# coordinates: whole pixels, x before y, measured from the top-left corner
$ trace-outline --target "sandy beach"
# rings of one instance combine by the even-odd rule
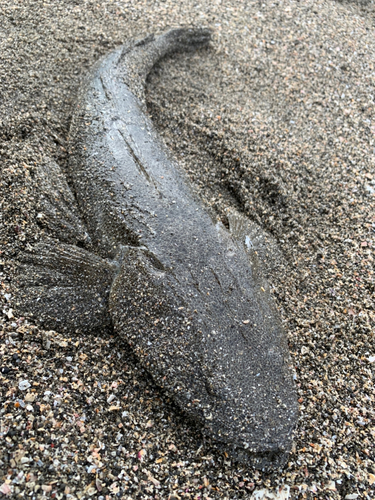
[[[282,0],[275,2],[221,0],[111,1],[30,1],[3,0],[0,5],[0,217],[1,330],[0,335],[0,498],[113,499],[263,499],[266,490],[281,499],[371,499],[375,497],[374,285],[375,177],[375,2],[301,1]],[[255,470],[235,462],[201,434],[162,393],[138,363],[124,340],[109,332],[93,335],[47,331],[38,326],[38,319],[17,316],[17,285],[11,274],[18,256],[44,239],[58,236],[51,220],[42,212],[39,167],[52,158],[65,173],[69,154],[69,127],[81,82],[95,61],[126,41],[180,26],[205,26],[214,29],[210,46],[192,53],[176,54],[159,63],[148,76],[147,108],[166,145],[212,214],[225,223],[227,210],[235,207],[275,238],[282,257],[273,262],[269,280],[286,332],[295,373],[300,415],[292,451],[285,467],[271,471]]]

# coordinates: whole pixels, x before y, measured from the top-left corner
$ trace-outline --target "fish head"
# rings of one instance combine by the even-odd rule
[[[250,261],[247,253],[223,226],[217,230],[221,251],[219,256],[215,245],[215,257],[206,249],[205,265],[193,266],[182,250],[174,262],[181,261],[183,265],[171,268],[169,260],[144,248],[129,248],[123,258],[121,270],[113,285],[110,296],[111,315],[116,330],[128,340],[137,357],[156,382],[188,417],[198,424],[205,435],[213,439],[213,443],[227,452],[236,460],[262,468],[284,463],[292,445],[292,432],[296,424],[297,406],[288,350],[278,313],[265,280],[259,277],[258,267]]]

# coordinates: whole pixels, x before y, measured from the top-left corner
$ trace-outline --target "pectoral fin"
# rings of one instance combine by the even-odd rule
[[[36,190],[38,197],[38,218],[41,225],[48,230],[49,234],[67,243],[90,244],[90,238],[86,228],[78,214],[78,209],[74,197],[58,164],[51,159],[47,158],[42,163],[37,166],[34,175],[34,179],[36,186]]]
[[[59,331],[69,330],[82,331],[86,333],[107,327],[111,324],[108,309],[108,299],[110,287],[118,268],[118,264],[114,261],[105,260],[85,250],[72,245],[65,244],[52,239],[35,245],[29,252],[21,254],[15,268],[14,284],[17,291],[15,308],[21,315],[37,317],[38,323],[45,327]]]
[[[252,265],[252,268],[256,267],[258,274],[268,281],[272,282],[272,278],[277,269],[286,264],[285,259],[276,242],[272,235],[267,232],[255,222],[246,217],[232,208],[226,213],[228,220],[232,238],[242,245],[248,255]]]
[[[277,323],[280,329],[281,325],[274,297],[271,291],[276,273],[280,272],[282,266],[286,265],[285,258],[279,248],[275,239],[260,226],[235,210],[231,209],[227,213],[231,236],[236,242],[244,248],[248,256],[253,278],[253,291],[257,301],[259,309],[263,311],[264,325],[268,324],[268,327],[271,331]],[[286,346],[284,352],[288,352]]]

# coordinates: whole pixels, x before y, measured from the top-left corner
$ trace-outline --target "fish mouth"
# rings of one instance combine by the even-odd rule
[[[250,465],[256,469],[265,471],[274,469],[285,465],[291,448],[281,448],[277,445],[271,446],[269,451],[253,451],[233,445],[229,452],[231,457],[238,463],[246,465]],[[225,449],[228,450],[228,444],[226,444]]]
[[[268,423],[257,417],[257,423],[253,423],[247,426],[240,423],[244,416],[236,412],[236,408],[233,403],[218,397],[210,398],[210,409],[196,409],[188,408],[189,404],[185,403],[184,407],[174,398],[187,420],[195,424],[205,437],[205,445],[224,454],[227,459],[256,469],[269,470],[284,466],[293,445],[293,434],[297,412],[297,408],[295,408],[282,418],[271,431]],[[216,406],[216,411],[212,408]]]
[[[194,415],[187,414],[189,419],[193,416],[210,444],[220,452],[224,452],[225,456],[239,463],[259,469],[270,469],[284,465],[292,448],[293,442],[293,433],[299,409],[291,404],[286,411],[280,411],[283,405],[276,404],[272,405],[267,400],[267,409],[260,401],[258,409],[253,407],[257,405],[253,401],[251,407],[243,411],[243,404],[244,400],[235,395],[235,399],[228,400],[214,388],[215,393],[210,392],[206,401],[206,408]],[[253,414],[252,418],[247,418],[250,410]],[[284,399],[284,405],[289,402]]]
[[[293,445],[293,435],[298,409],[284,397],[283,404],[279,404],[269,397],[266,401],[253,401],[245,410],[243,407],[245,399],[236,394],[230,401],[222,395],[217,387],[211,387],[206,400],[206,408],[195,413],[189,409],[193,413],[193,417],[201,426],[202,431],[217,449],[226,452],[234,461],[260,469],[265,469],[283,466]],[[250,410],[253,414],[252,418],[247,418]],[[288,409],[281,410],[287,402]]]

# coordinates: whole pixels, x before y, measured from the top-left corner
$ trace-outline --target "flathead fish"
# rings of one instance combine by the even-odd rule
[[[212,217],[203,203],[192,190],[186,177],[164,145],[147,113],[144,92],[146,76],[157,61],[171,52],[198,48],[210,42],[210,31],[205,29],[175,29],[159,36],[151,36],[118,48],[97,64],[81,88],[70,132],[69,188],[52,161],[42,173],[44,211],[55,221],[55,237],[35,247],[33,252],[22,257],[19,284],[23,291],[20,306],[23,312],[30,311],[51,328],[97,331],[112,325],[118,335],[126,339],[140,362],[158,384],[188,416],[198,422],[203,431],[238,459],[259,466],[283,463],[291,446],[297,415],[296,397],[286,340],[275,305],[268,291],[251,242],[249,225],[242,216],[229,216],[230,230]],[[77,210],[70,187],[78,204]]]

